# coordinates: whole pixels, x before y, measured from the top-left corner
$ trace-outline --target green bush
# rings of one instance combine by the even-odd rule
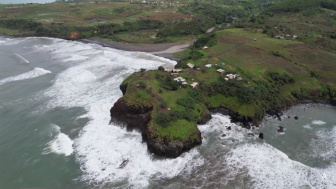
[[[196,104],[194,99],[193,99],[189,97],[185,97],[177,99],[176,103],[179,105],[180,105],[187,108],[194,109]]]
[[[168,126],[169,122],[171,121],[171,117],[169,115],[159,112],[161,113],[156,114],[155,118],[155,122],[159,125],[164,127]]]
[[[163,100],[162,99],[160,106],[162,108],[167,108],[168,106],[167,101]]]

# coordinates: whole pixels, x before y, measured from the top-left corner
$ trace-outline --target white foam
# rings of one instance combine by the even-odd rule
[[[18,81],[23,80],[30,79],[42,76],[48,74],[52,73],[51,72],[42,68],[39,68],[37,67],[32,70],[25,73],[19,75],[6,78],[0,80],[0,85],[2,85],[9,82]]]
[[[303,128],[310,129],[311,129],[311,125],[309,124],[305,125],[304,124]]]
[[[336,182],[336,166],[332,165],[324,169],[313,168],[306,166],[301,163],[289,159],[288,156],[270,145],[265,143],[257,143],[253,144],[249,143],[247,144],[243,144],[232,150],[227,155],[226,161],[231,169],[235,170],[239,170],[242,172],[247,171],[248,175],[251,179],[248,184],[252,188],[300,188],[304,187],[313,188],[335,188]]]
[[[73,144],[74,142],[70,139],[68,135],[65,134],[60,132],[60,127],[56,125],[52,124],[51,127],[53,133],[56,133],[53,135],[55,135],[54,139],[48,143],[47,142],[48,147],[44,149],[42,153],[43,155],[51,153],[62,154],[66,156],[70,156],[73,152]]]
[[[29,61],[20,55],[16,53],[14,53],[14,56],[17,57],[20,62],[28,64],[31,63]]]
[[[322,125],[326,124],[326,122],[319,120],[314,120],[313,119],[312,124],[317,125]]]
[[[312,140],[310,144],[311,153],[315,158],[319,158],[324,160],[331,161],[336,160],[336,126],[334,126],[331,130],[327,129],[323,129],[316,132],[316,134],[317,138]]]

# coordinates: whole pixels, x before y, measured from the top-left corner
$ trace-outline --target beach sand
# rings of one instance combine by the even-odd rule
[[[173,56],[174,53],[182,51],[189,47],[194,41],[182,42],[173,43],[147,44],[132,44],[119,42],[100,40],[102,39],[83,39],[79,41],[81,41],[85,43],[95,43],[101,45],[105,47],[115,48],[116,49],[128,51],[136,51],[152,53],[152,54],[170,59],[175,60],[179,60]]]

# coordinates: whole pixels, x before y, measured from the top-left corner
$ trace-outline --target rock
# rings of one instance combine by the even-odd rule
[[[263,141],[264,137],[263,133],[260,133],[259,135],[259,139],[262,139]]]
[[[290,117],[292,116],[288,116],[288,119],[292,118]]]
[[[252,137],[255,135],[252,133],[248,133],[248,135],[246,136]]]
[[[133,129],[137,129],[144,130],[147,126],[147,125],[151,118],[151,112],[153,108],[154,107],[138,106],[128,106],[123,99],[124,98],[120,98],[114,105],[111,109],[110,112],[111,117],[111,121],[119,121],[127,123],[127,128],[131,130]]]
[[[226,137],[227,135],[226,134],[222,134],[221,137]]]
[[[279,125],[279,130],[278,128],[277,132],[282,132],[280,133],[284,132],[284,127],[280,126]]]
[[[231,130],[231,126],[229,126],[225,128],[228,130]]]
[[[298,116],[295,116],[294,119],[297,120],[298,120]]]
[[[119,165],[119,169],[120,167],[121,169],[124,168],[127,164],[129,160],[125,159],[127,160],[123,160],[123,162]]]
[[[81,38],[81,34],[79,32],[75,31],[71,31],[70,36],[69,34],[69,39],[72,40],[76,40]]]
[[[207,123],[208,121],[212,119],[212,118],[211,114],[207,114],[203,116],[200,121],[197,122],[197,124],[203,125]]]

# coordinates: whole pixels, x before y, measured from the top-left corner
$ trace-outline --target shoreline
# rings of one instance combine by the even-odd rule
[[[146,44],[140,43],[142,44],[127,43],[111,41],[107,41],[100,39],[81,39],[77,41],[79,41],[85,43],[91,43],[100,45],[104,47],[114,48],[115,49],[127,51],[133,51],[150,53],[154,55],[170,59],[176,61],[180,60],[172,55],[175,53],[180,52],[188,48],[194,41],[181,42],[171,43],[148,44]]]
[[[188,48],[194,41],[179,42],[171,43],[160,43],[156,44],[142,43],[137,44],[135,43],[128,43],[111,41],[107,41],[100,39],[83,39],[73,40],[60,38],[56,38],[56,39],[60,39],[72,41],[78,41],[83,43],[92,44],[97,44],[102,46],[119,50],[129,51],[140,52],[144,52],[152,54],[161,57],[176,61],[177,61],[181,60],[173,56],[173,54],[179,52],[180,52]],[[18,38],[33,37],[37,37],[35,36],[18,36],[2,35],[1,33],[0,37],[11,38]],[[54,38],[52,37],[46,37],[49,38]]]

